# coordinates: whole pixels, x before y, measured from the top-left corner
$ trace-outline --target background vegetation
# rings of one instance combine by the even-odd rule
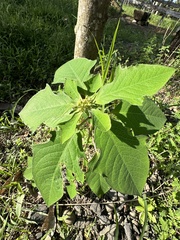
[[[0,64],[1,100],[13,101],[17,99],[17,95],[20,96],[24,90],[31,88],[39,88],[45,85],[46,82],[50,82],[56,69],[65,62],[73,57],[74,41],[74,28],[76,21],[77,5],[77,1],[72,0],[68,1],[62,0],[63,1],[55,0],[50,1],[48,0],[6,0],[8,1],[3,0],[0,4],[0,49],[1,47]]]

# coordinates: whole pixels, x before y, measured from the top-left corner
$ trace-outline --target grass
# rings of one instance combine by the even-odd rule
[[[165,126],[149,140],[149,146],[152,163],[151,169],[152,173],[158,170],[158,175],[163,176],[163,180],[159,178],[160,183],[156,183],[153,193],[155,195],[154,199],[156,203],[155,205],[154,214],[157,220],[152,226],[156,234],[156,239],[160,240],[169,239],[170,236],[172,240],[173,239],[179,239],[180,233],[180,213],[179,209],[180,191],[180,183],[179,179],[180,169],[179,161],[180,157],[180,150],[179,146],[180,136],[180,124],[169,123],[167,122]]]
[[[131,18],[127,21],[121,20],[120,27],[118,34],[117,40],[116,47],[119,53],[119,61],[123,64],[129,65],[133,64],[142,63],[158,63],[158,56],[160,52],[160,49],[169,46],[172,39],[172,35],[180,25],[180,22],[173,20],[169,18],[165,18],[160,22],[161,16],[152,14],[150,20],[150,25],[147,27],[140,27],[133,23],[132,24],[133,17],[134,7],[128,4],[123,5],[123,11],[124,9],[123,15],[127,15]],[[112,33],[112,29],[114,29],[116,24],[116,19],[113,19],[108,22],[106,26],[105,37],[104,41],[109,43],[111,39]]]
[[[156,61],[157,55],[161,46],[162,46],[163,34],[161,33],[157,33],[152,29],[143,29],[143,30],[131,22],[129,23],[122,21],[121,21],[116,44],[115,48],[116,48],[119,53],[119,61],[123,64],[129,65],[133,64],[142,63],[153,63]],[[105,42],[110,42],[110,36],[112,36],[108,33],[112,30],[112,21],[109,21],[106,27],[105,40]]]
[[[74,26],[76,21],[77,1],[73,0],[68,1],[64,0],[51,0],[53,1],[45,0],[32,1],[28,0],[21,1],[9,0],[2,0],[0,4],[0,44],[1,48],[0,63],[0,83],[1,100],[8,100],[12,101],[27,88],[39,88],[45,85],[46,82],[50,82],[56,69],[65,62],[73,57],[74,33]]]
[[[76,20],[77,4],[77,0],[1,0],[0,5],[0,47],[1,51],[0,60],[0,101],[16,102],[23,94],[27,89],[38,89],[44,86],[46,82],[51,82],[56,69],[65,62],[73,57],[74,39],[74,28]],[[164,19],[161,26],[157,26],[160,16],[152,16],[150,23],[154,25],[152,28],[144,28],[134,25],[130,22],[121,22],[116,44],[114,57],[115,61],[119,62],[123,65],[127,65],[141,63],[159,63],[174,66],[177,70],[177,74],[159,94],[154,99],[160,106],[167,115],[168,120],[164,128],[149,140],[149,152],[152,167],[150,175],[157,171],[159,177],[152,187],[155,187],[154,193],[156,197],[149,197],[155,201],[155,209],[152,213],[158,220],[157,224],[151,226],[157,234],[156,239],[161,240],[168,239],[167,229],[170,229],[173,239],[178,239],[179,227],[179,197],[180,193],[179,184],[179,139],[179,118],[179,76],[178,69],[180,61],[180,54],[173,60],[163,61],[164,54],[167,54],[167,48],[173,35],[171,34],[163,41],[165,37],[165,31],[171,25],[173,29],[175,22],[170,19]],[[34,199],[31,195],[37,195],[36,189],[31,186],[28,181],[24,180],[22,174],[26,167],[28,156],[31,156],[31,147],[34,137],[32,133],[23,126],[17,114],[7,111],[3,111],[0,117],[0,186],[4,186],[0,189],[0,239],[10,240],[13,239],[29,239],[30,236],[37,232],[37,226],[32,220],[28,219],[30,214],[42,200]],[[118,20],[112,19],[107,22],[103,43],[108,50],[117,21]],[[125,14],[132,16],[134,8],[128,5],[124,5]],[[43,130],[40,129],[35,136],[35,141],[41,141],[43,137]],[[70,231],[66,224],[61,233]],[[160,231],[162,235],[157,235]],[[164,31],[160,31],[164,27]]]

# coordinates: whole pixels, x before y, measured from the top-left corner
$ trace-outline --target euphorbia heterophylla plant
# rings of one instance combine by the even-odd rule
[[[79,58],[67,62],[56,71],[53,84],[59,84],[59,90],[54,93],[49,85],[32,97],[20,113],[22,120],[34,131],[43,123],[52,128],[52,136],[49,142],[34,145],[33,149],[32,172],[33,178],[47,205],[51,205],[62,197],[66,189],[72,199],[77,193],[77,182],[82,183],[85,181],[96,195],[101,196],[111,188],[126,194],[135,195],[141,195],[148,175],[149,165],[148,152],[146,146],[146,136],[153,133],[161,128],[164,124],[166,120],[165,116],[152,100],[148,98],[156,93],[168,80],[172,76],[174,72],[173,68],[158,65],[140,65],[123,68],[117,65],[112,75],[108,73],[104,79],[102,73],[92,74],[96,61],[89,60],[84,58]],[[93,150],[91,154],[87,154],[89,145],[93,146]]]

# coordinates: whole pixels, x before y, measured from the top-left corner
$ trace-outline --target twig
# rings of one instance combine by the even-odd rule
[[[137,197],[136,199],[128,200],[122,201],[124,202],[117,201],[101,202],[97,203],[99,202],[91,202],[83,203],[85,202],[81,203],[67,203],[57,204],[60,206],[80,206],[93,205],[98,204],[102,205],[113,204],[120,203],[122,205],[127,204],[125,203],[136,202],[138,201]]]

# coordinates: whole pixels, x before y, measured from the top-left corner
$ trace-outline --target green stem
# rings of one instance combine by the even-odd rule
[[[148,208],[146,199],[146,195],[144,193],[143,195],[144,205],[145,217],[143,227],[142,232],[140,236],[140,240],[143,240],[144,235],[146,230],[146,228],[148,224]]]

